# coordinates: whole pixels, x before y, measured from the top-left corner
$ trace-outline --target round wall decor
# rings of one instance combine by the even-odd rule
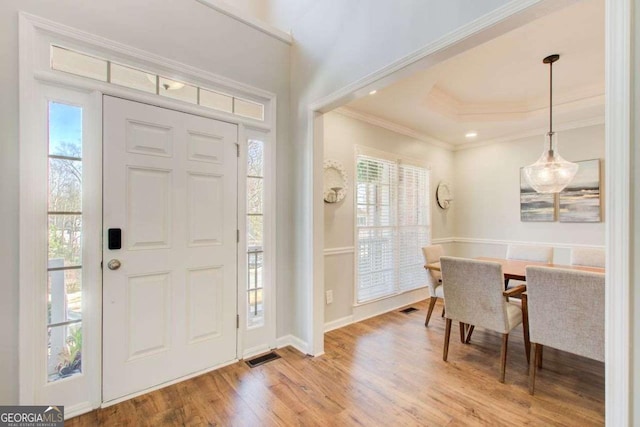
[[[451,203],[453,200],[453,196],[451,188],[449,183],[445,181],[441,181],[437,186],[436,195],[436,200],[439,207],[445,210],[449,208]]]
[[[323,189],[324,197],[324,201],[328,203],[335,203],[344,199],[348,185],[347,173],[341,163],[335,160],[326,159],[324,162],[324,185]]]

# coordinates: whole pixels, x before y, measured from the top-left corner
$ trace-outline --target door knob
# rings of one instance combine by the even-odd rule
[[[121,263],[120,261],[116,259],[113,259],[109,261],[107,265],[110,270],[117,270],[121,267]]]

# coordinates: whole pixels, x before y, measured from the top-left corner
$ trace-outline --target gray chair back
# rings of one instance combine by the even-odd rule
[[[501,333],[506,333],[510,331],[507,314],[506,300],[503,295],[504,283],[502,268],[501,264],[493,262],[444,256],[440,258],[441,264],[446,317],[461,322],[492,330]]]
[[[575,265],[592,267],[605,268],[605,253],[604,249],[592,248],[573,248],[571,252],[571,265]]]
[[[604,342],[605,274],[544,267],[526,267],[530,341],[600,361],[604,361]]]
[[[507,259],[540,262],[551,264],[553,260],[553,248],[544,246],[522,245],[509,245],[507,251]]]
[[[437,262],[441,259],[439,258],[444,255],[444,250],[442,245],[431,245],[422,248],[425,264],[429,264]],[[441,278],[441,272],[436,271],[432,270],[428,270],[428,284],[431,294],[431,296],[436,297],[435,288],[439,286],[439,281]]]

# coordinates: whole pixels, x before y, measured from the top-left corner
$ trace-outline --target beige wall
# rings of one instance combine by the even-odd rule
[[[436,185],[441,180],[452,181],[454,153],[450,151],[337,113],[333,112],[324,115],[324,152],[325,158],[339,161],[345,167],[349,182],[347,194],[342,201],[334,204],[324,203],[325,249],[344,248],[354,248],[354,187],[355,165],[354,146],[360,145],[426,162],[431,167],[431,195],[435,194]],[[354,265],[354,252],[325,255],[325,290],[332,290],[334,294],[334,303],[325,306],[325,323],[353,315]],[[436,206],[435,197],[430,197],[432,216],[432,238],[452,237],[455,212],[454,208],[444,211]]]
[[[605,231],[603,223],[520,222],[519,181],[520,168],[536,160],[542,152],[544,136],[538,135],[454,152],[333,112],[324,115],[324,158],[340,161],[346,169],[349,180],[349,188],[344,200],[338,203],[324,205],[325,269],[325,290],[333,290],[334,302],[325,306],[325,325],[353,314],[354,288],[354,253],[347,250],[354,247],[354,145],[362,145],[424,161],[431,165],[432,173],[431,191],[432,239],[460,239],[464,242],[445,244],[447,253],[460,256],[487,256],[502,257],[506,255],[507,241],[547,243],[555,248],[555,262],[568,264],[572,245],[604,246]],[[559,151],[567,159],[573,161],[604,158],[604,125],[597,125],[559,132]],[[455,200],[451,209],[444,211],[437,207],[434,196],[436,185],[442,179],[453,183]],[[344,248],[340,253],[331,253],[335,248]]]
[[[521,222],[519,206],[519,176],[521,167],[534,162],[542,152],[544,136],[540,135],[456,152],[455,159],[455,200],[456,212],[455,237],[467,239],[486,239],[508,241],[541,242],[556,246],[556,262],[565,263],[569,262],[569,250],[564,246],[579,245],[592,245],[605,246],[605,223]],[[571,161],[594,159],[604,159],[604,124],[558,132],[559,151],[564,158]],[[506,245],[473,243],[456,243],[456,252],[462,256],[505,256]]]

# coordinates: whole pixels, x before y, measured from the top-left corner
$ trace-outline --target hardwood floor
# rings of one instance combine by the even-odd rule
[[[315,358],[305,356],[290,348],[277,350],[282,358],[252,369],[242,362],[101,410],[94,411],[67,421],[67,427],[94,425],[148,426],[171,425],[181,426],[222,425],[252,426],[301,425],[309,426],[374,425],[466,426],[471,425],[509,426],[528,425],[587,426],[604,424],[604,364],[545,347],[543,369],[538,371],[535,396],[528,395],[528,378],[521,327],[515,329],[509,338],[505,384],[498,382],[501,340],[501,335],[476,328],[469,345],[462,344],[456,334],[452,335],[447,363],[442,361],[442,353],[445,321],[440,316],[432,317],[429,328],[423,327],[427,303],[413,304],[421,310],[407,314],[392,312],[325,334],[325,355]]]

